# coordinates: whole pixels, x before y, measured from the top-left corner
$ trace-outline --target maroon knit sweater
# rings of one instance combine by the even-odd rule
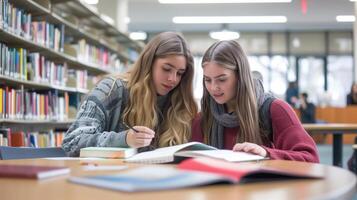
[[[292,108],[284,101],[277,99],[271,103],[270,111],[273,131],[273,140],[271,146],[261,146],[267,151],[268,155],[271,159],[275,159],[290,160],[310,162],[319,162],[319,158],[315,142],[313,140],[304,129]],[[237,132],[239,135],[239,127],[233,128],[224,128],[224,149],[232,149],[235,144]],[[198,115],[194,120],[192,126],[192,141],[196,141],[203,142],[203,136],[200,123],[202,118]]]

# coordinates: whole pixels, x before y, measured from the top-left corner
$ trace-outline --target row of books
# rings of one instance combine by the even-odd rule
[[[20,48],[12,48],[3,43],[0,43],[0,75],[9,77],[20,80],[33,81],[33,82],[47,84],[64,87],[65,86],[84,89],[87,89],[88,74],[87,70],[80,70],[68,69],[67,64],[65,63],[57,63],[52,61],[48,59],[44,56],[39,53],[29,53],[28,49]],[[69,76],[74,80],[74,84],[68,82]]]
[[[31,13],[29,13],[21,9],[15,7],[7,0],[0,0],[0,28],[1,28],[8,31],[20,36],[24,37],[28,39],[31,39],[31,27],[32,17]]]
[[[11,4],[8,0],[0,0],[0,28],[6,31],[24,38],[24,39],[29,40],[48,48],[54,49],[55,51],[68,53],[64,50],[65,42],[65,26],[62,24],[54,24],[44,21],[34,21],[30,13],[28,13],[22,9],[17,8]],[[75,57],[83,62],[96,65],[106,70],[117,71],[125,64],[121,61],[116,53],[112,53],[106,48],[93,45],[88,43],[84,38],[71,44],[77,52],[68,54]]]
[[[34,21],[31,14],[22,9],[16,7],[7,0],[2,0],[0,3],[1,15],[0,20],[1,28],[11,33],[25,38],[48,48],[54,49],[56,51],[63,52],[64,40],[64,25],[62,24],[57,25],[44,21]]]
[[[50,91],[46,91],[46,93],[41,93],[33,91],[26,91],[22,85],[20,89],[9,88],[7,85],[5,88],[0,88],[0,117],[7,119],[20,119],[43,120],[63,120],[68,118],[69,106],[69,97],[66,91],[63,96],[59,96],[59,95],[56,89],[54,92]]]
[[[32,74],[32,76],[28,76],[31,81],[34,81],[40,83],[49,83],[52,85],[62,86],[66,86],[67,76],[67,65],[66,63],[62,64],[59,64],[54,62],[47,59],[43,56],[38,53],[31,53],[28,58],[29,60],[28,65],[27,67]]]
[[[0,43],[0,60],[1,58],[0,67],[0,74],[18,79],[26,80],[27,78],[27,57],[29,52],[25,49],[21,48],[12,48],[2,43]]]
[[[20,131],[14,132],[9,128],[1,127],[0,130],[0,146],[24,147],[42,147],[40,148],[47,147],[59,147],[62,145],[62,141],[65,133],[64,131],[60,131],[52,130],[37,132],[26,132]]]
[[[33,42],[40,44],[48,48],[54,49],[56,51],[63,52],[64,42],[64,26],[63,24],[59,25],[55,25],[47,22],[45,21],[37,21],[31,23],[32,31],[31,33]]]
[[[93,81],[92,79],[88,79],[88,74],[86,70],[75,70],[71,69],[69,70],[68,71],[68,81],[67,86],[72,87],[84,89],[87,89],[88,87],[88,81]]]
[[[117,54],[113,53],[102,47],[98,47],[90,44],[84,39],[80,39],[77,44],[72,44],[72,46],[75,50],[77,54],[77,57],[80,61],[88,63],[92,63],[99,66],[104,69],[115,71],[117,71],[121,68],[125,66],[126,63],[123,62],[122,63]]]

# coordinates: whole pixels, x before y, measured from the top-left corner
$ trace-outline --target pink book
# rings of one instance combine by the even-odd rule
[[[0,167],[0,178],[15,178],[36,179],[43,179],[61,175],[68,174],[69,174],[70,170],[69,168],[65,167],[40,166],[32,165],[17,165],[5,164],[1,164]]]
[[[205,172],[218,175],[224,176],[230,179],[235,183],[240,183],[262,181],[268,181],[285,179],[302,178],[323,178],[322,174],[317,174],[299,170],[289,169],[289,170],[274,168],[266,166],[261,166],[256,164],[250,163],[234,163],[215,159],[207,158],[195,158],[186,160],[178,164],[177,168],[183,170]]]

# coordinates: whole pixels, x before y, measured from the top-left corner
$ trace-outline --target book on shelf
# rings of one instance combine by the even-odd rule
[[[137,149],[133,148],[128,148],[110,147],[88,147],[80,149],[80,157],[90,157],[109,158],[128,158],[136,154],[137,153]]]
[[[1,164],[0,167],[0,178],[15,178],[36,179],[44,179],[62,175],[69,174],[70,173],[70,169],[66,167],[41,166],[33,165],[21,165],[5,164]]]
[[[266,158],[248,153],[240,152],[236,152],[229,150],[220,150],[214,147],[198,142],[191,142],[189,143],[161,148],[151,151],[140,153],[133,156],[125,160],[125,162],[140,163],[177,163],[185,159],[192,157],[211,157],[228,161],[234,162],[238,162],[258,160],[262,160]]]
[[[16,147],[21,147],[25,146],[25,136],[24,132],[20,131],[16,131],[18,132],[12,132],[11,135],[11,146]]]
[[[164,190],[216,184],[221,183],[232,184],[257,182],[266,181],[275,181],[295,179],[315,179],[322,178],[322,175],[318,175],[307,172],[303,172],[292,169],[287,170],[279,168],[268,167],[253,163],[232,163],[209,158],[194,158],[186,160],[179,164],[176,168],[168,166],[145,166],[136,168],[119,173],[106,175],[101,175],[77,177],[70,177],[69,181],[74,183],[127,192],[146,191]]]
[[[7,146],[11,145],[11,129],[9,128],[4,127],[0,127],[0,138],[1,138],[0,142],[0,146]]]
[[[0,88],[0,92],[2,100],[0,103],[0,110],[1,114],[0,118],[13,119],[20,119],[43,120],[63,120],[68,118],[68,109],[69,99],[68,92],[64,92],[60,97],[57,90],[44,92],[37,92],[26,89],[21,84],[20,89],[11,88],[7,86],[4,88]]]
[[[60,147],[62,143],[65,132],[66,131],[57,130],[49,129],[51,130],[41,131],[12,131],[11,128],[0,127],[0,146],[23,147]],[[1,156],[1,151],[0,154]]]

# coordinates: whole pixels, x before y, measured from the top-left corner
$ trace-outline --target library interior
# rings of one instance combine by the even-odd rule
[[[0,199],[172,199],[320,199],[357,199],[357,50],[357,0],[0,0]]]

